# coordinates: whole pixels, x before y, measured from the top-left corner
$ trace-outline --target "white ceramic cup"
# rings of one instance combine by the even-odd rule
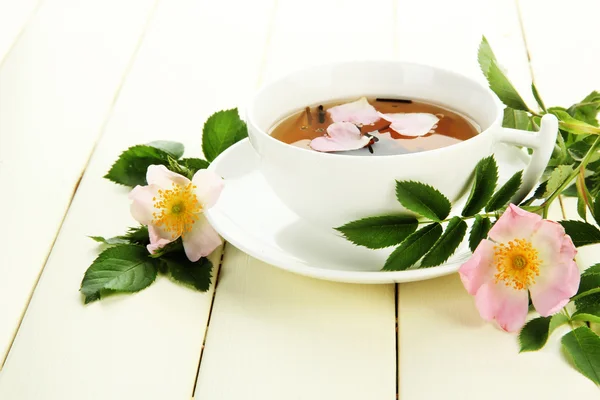
[[[558,130],[558,122],[552,114],[542,117],[540,132],[532,132],[502,128],[503,105],[488,88],[471,79],[452,72],[430,66],[388,61],[343,63],[314,67],[296,72],[266,85],[256,94],[247,109],[247,118],[250,142],[261,158],[261,170],[269,184],[283,203],[300,217],[322,226],[331,228],[367,216],[407,212],[398,202],[395,195],[395,180],[413,180],[431,185],[439,190],[454,203],[468,192],[468,185],[477,162],[492,153],[495,143],[508,143],[533,149],[533,154],[523,176],[523,185],[514,200],[521,200],[534,188],[550,158]],[[481,133],[466,141],[446,147],[412,154],[359,156],[322,153],[293,146],[272,138],[268,133],[277,122],[307,106],[342,99],[354,99],[362,96],[395,97],[430,102],[459,112],[475,121],[481,128]]]

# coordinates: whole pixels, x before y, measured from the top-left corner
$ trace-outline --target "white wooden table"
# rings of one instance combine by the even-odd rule
[[[532,75],[547,104],[569,105],[600,86],[596,20],[600,15],[600,1],[573,0],[570,7],[560,0],[335,0],[101,0],[0,0],[0,276],[0,400],[185,399],[409,399],[566,399],[576,393],[582,398],[598,398],[598,389],[563,360],[556,334],[543,351],[519,355],[516,338],[483,322],[456,275],[412,284],[363,286],[320,281],[287,273],[252,258],[226,244],[216,283],[208,293],[193,292],[161,278],[149,288],[133,296],[117,296],[83,307],[78,289],[84,271],[97,254],[97,245],[85,236],[94,234],[110,236],[135,223],[129,214],[125,190],[101,178],[122,150],[133,144],[164,138],[183,142],[192,156],[200,156],[201,124],[213,111],[242,104],[261,82],[311,64],[350,59],[393,58],[439,65],[481,79],[475,55],[482,34],[486,35],[514,83],[533,105],[528,89]],[[600,258],[599,248],[581,250],[579,260],[584,267]],[[574,206],[568,202],[565,212],[574,217]],[[220,253],[212,259],[219,265]]]

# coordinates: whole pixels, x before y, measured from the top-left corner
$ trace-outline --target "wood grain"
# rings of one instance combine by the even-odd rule
[[[146,22],[154,0],[137,0],[125,3],[117,0],[84,3],[73,0],[47,1],[35,14],[2,64],[0,71],[0,180],[2,187],[0,206],[3,211],[3,225],[10,228],[0,230],[0,274],[7,278],[0,280],[0,365],[2,363],[70,202],[115,96]]]

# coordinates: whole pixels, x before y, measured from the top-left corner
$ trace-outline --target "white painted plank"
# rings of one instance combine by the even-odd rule
[[[550,398],[554,399],[567,398],[576,386],[579,394],[595,394],[597,389],[568,365],[559,351],[559,335],[555,334],[542,352],[519,354],[516,335],[508,334],[481,320],[471,297],[465,291],[457,274],[445,278],[399,286],[399,377],[400,399],[423,400],[451,397],[461,399]],[[515,5],[512,1],[497,0],[492,2],[483,2],[471,0],[458,0],[450,2],[427,1],[417,2],[401,2],[399,8],[400,24],[400,37],[407,40],[399,42],[400,53],[431,63],[437,63],[482,80],[476,60],[477,46],[482,34],[486,35],[499,59],[518,88],[533,105],[529,92],[530,76]],[[426,14],[428,23],[422,24]]]
[[[396,391],[395,366],[395,318],[394,285],[368,286],[333,283],[294,275],[258,261],[227,245],[199,373],[196,397],[203,400],[254,399],[268,400],[291,399],[394,399]],[[390,58],[392,54],[393,2],[386,0],[371,1],[367,6],[359,2],[279,0],[271,37],[269,51],[261,78],[267,81],[292,70],[319,63],[364,58]]]
[[[21,0],[17,1],[11,0],[0,0],[0,66],[2,65],[2,61],[28,22],[35,12],[37,7],[41,0]]]
[[[72,196],[144,26],[154,0],[83,2],[72,0],[46,1],[37,12],[3,63],[0,70],[0,180],[3,194],[0,198],[4,228],[0,232],[0,274],[7,278],[0,280],[0,365],[4,358]]]
[[[97,255],[97,246],[85,235],[96,234],[113,235],[134,224],[128,210],[127,190],[101,178],[120,152],[129,145],[157,139],[177,140],[186,143],[190,156],[200,156],[201,124],[213,110],[237,104],[247,89],[254,86],[266,39],[266,28],[271,2],[253,2],[246,5],[234,1],[214,2],[180,0],[160,3],[104,133],[78,190],[0,377],[0,398],[15,400],[43,399],[47,400],[152,399],[187,400],[191,397],[213,292],[199,293],[161,278],[150,288],[132,296],[116,296],[83,307],[78,289],[84,271]]]

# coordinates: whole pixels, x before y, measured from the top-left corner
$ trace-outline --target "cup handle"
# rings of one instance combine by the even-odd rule
[[[536,186],[546,167],[549,161],[553,151],[558,131],[558,119],[553,115],[547,114],[542,117],[540,131],[534,132],[501,127],[496,131],[496,142],[510,144],[527,147],[533,149],[533,154],[527,167],[525,168],[522,179],[522,185],[511,201],[517,204],[525,198]]]

